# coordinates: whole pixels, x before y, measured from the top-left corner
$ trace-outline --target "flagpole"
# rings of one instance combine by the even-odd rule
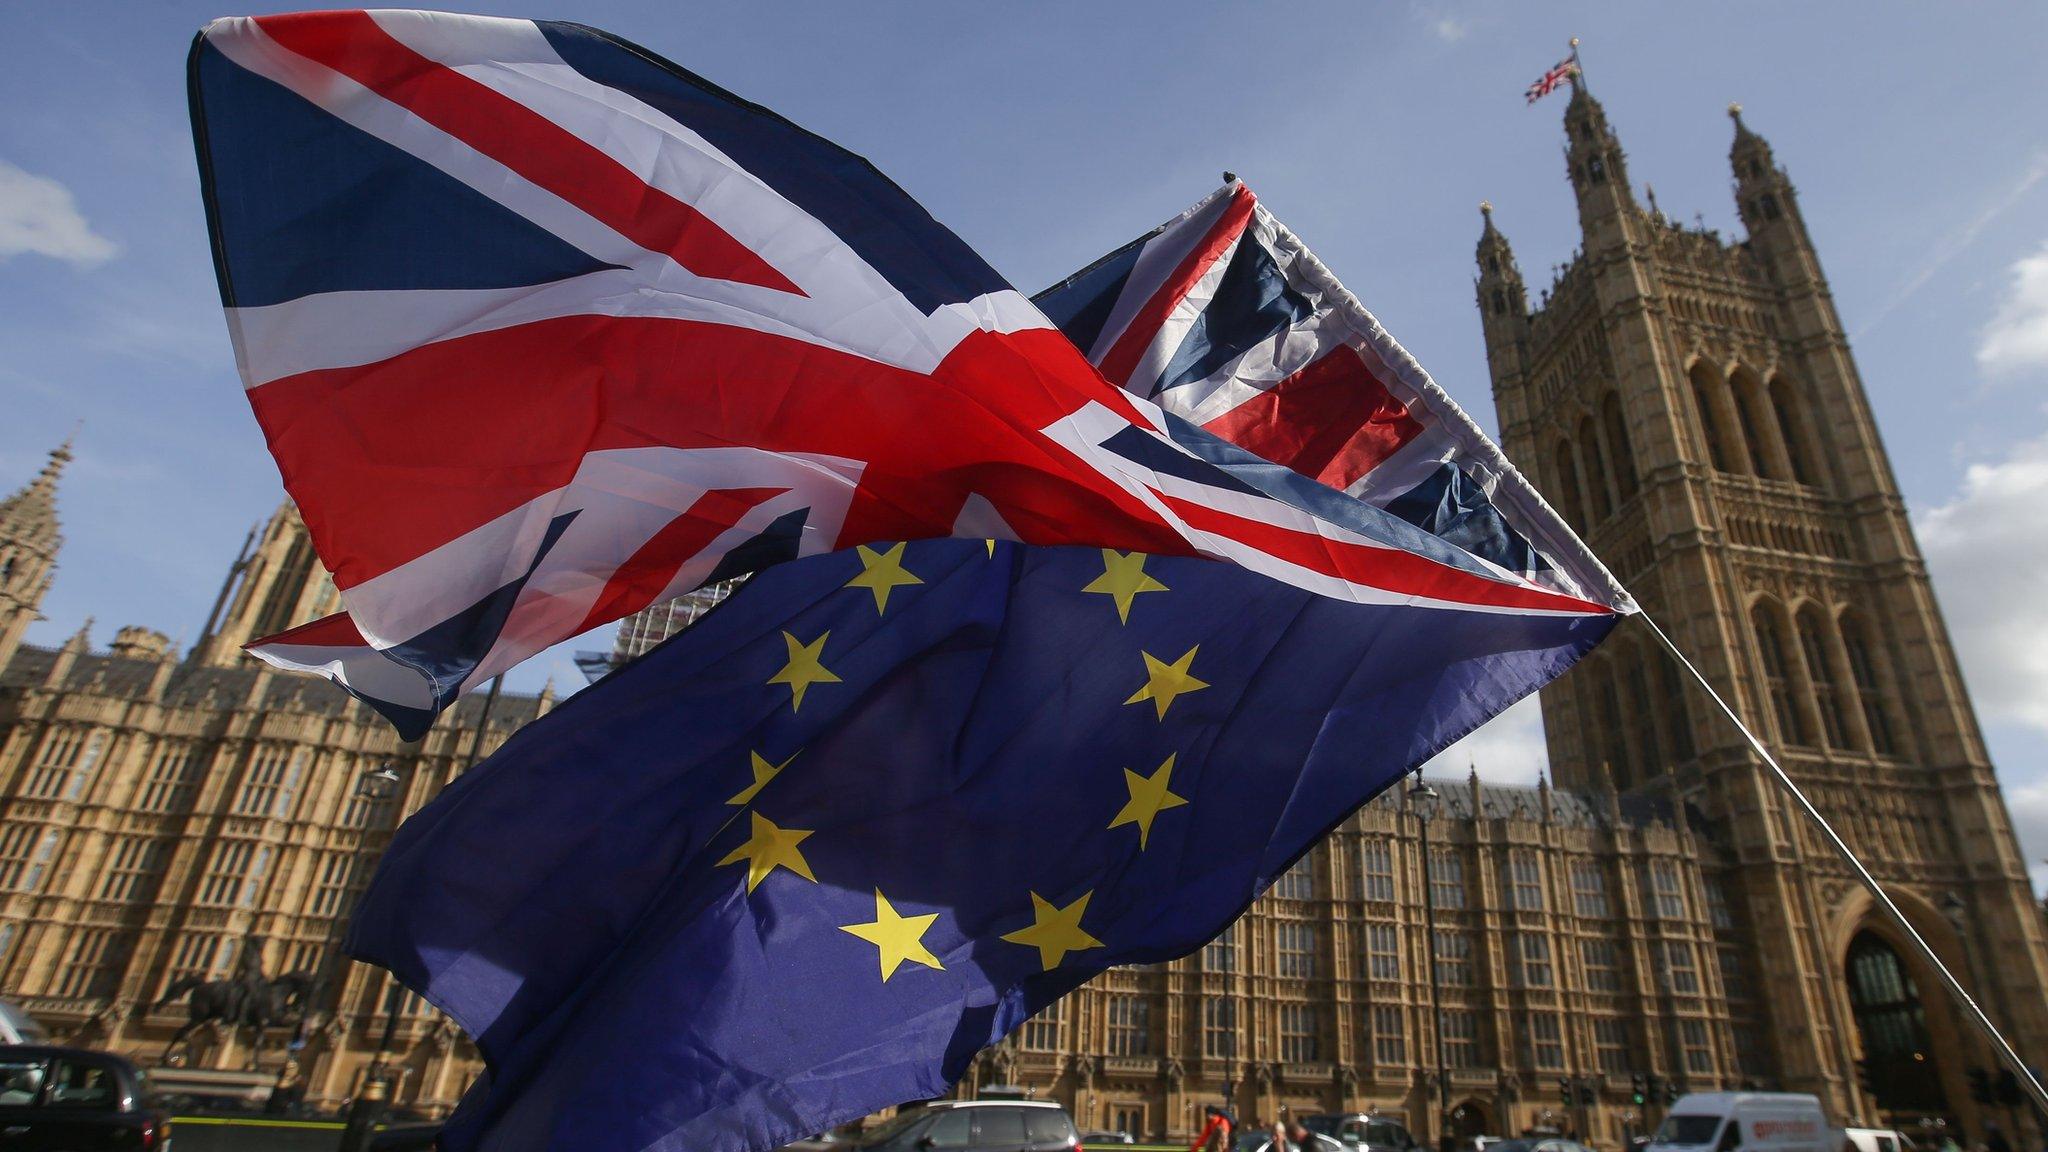
[[[1954,974],[1947,967],[1846,842],[1736,712],[1645,611],[1637,613],[1665,648],[1688,672],[1738,730],[1752,749],[1770,768],[1780,784],[1851,869],[1897,929],[1901,931],[1980,1030],[1991,1041],[2002,1062],[2018,1077],[2038,1106],[2048,1113],[2048,1091]]]

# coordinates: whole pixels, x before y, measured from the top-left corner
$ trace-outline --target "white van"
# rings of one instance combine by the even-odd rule
[[[1752,1152],[1843,1152],[1844,1132],[1829,1125],[1816,1095],[1744,1092],[1687,1094],[1674,1103],[1648,1146],[1658,1152],[1735,1152],[1740,1149]]]
[[[1886,1130],[1850,1127],[1843,1130],[1848,1144],[1844,1152],[1915,1152],[1916,1146],[1913,1140],[1904,1133],[1896,1130]]]

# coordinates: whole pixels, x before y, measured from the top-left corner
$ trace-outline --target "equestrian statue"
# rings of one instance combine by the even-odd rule
[[[235,1033],[245,1027],[253,1031],[247,1068],[256,1068],[265,1032],[275,1025],[302,1021],[310,1006],[318,981],[310,972],[292,972],[272,978],[262,974],[262,939],[252,936],[242,943],[235,976],[211,981],[195,974],[181,977],[168,986],[156,1006],[163,1007],[185,997],[189,1019],[167,1043],[163,1057],[165,1061],[191,1033],[207,1023],[219,1022]]]

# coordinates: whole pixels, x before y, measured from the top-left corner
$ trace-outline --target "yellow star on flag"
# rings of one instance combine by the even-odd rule
[[[884,612],[891,591],[898,586],[921,584],[922,580],[902,567],[902,560],[906,546],[904,542],[899,542],[885,552],[877,552],[865,545],[858,546],[856,550],[864,570],[848,581],[846,587],[865,587],[873,593],[879,614]]]
[[[799,843],[813,834],[810,830],[789,829],[781,828],[756,811],[751,815],[751,834],[748,840],[719,861],[720,866],[746,861],[748,868],[747,889],[750,894],[775,867],[782,867],[816,883],[816,878],[798,848]]]
[[[1137,824],[1140,830],[1141,852],[1146,848],[1153,821],[1161,811],[1189,804],[1188,800],[1169,791],[1170,778],[1176,756],[1171,754],[1153,774],[1145,776],[1128,769],[1123,769],[1130,798],[1108,827],[1112,829],[1128,824]]]
[[[1146,652],[1141,653],[1147,669],[1147,683],[1125,701],[1126,705],[1148,700],[1155,702],[1157,717],[1163,720],[1170,706],[1179,695],[1208,688],[1210,684],[1193,676],[1190,672],[1191,664],[1198,650],[1197,646],[1191,648],[1178,659],[1169,664]]]
[[[933,969],[943,970],[943,964],[921,943],[921,937],[939,917],[937,913],[907,917],[899,915],[880,890],[875,889],[876,919],[871,922],[841,926],[841,930],[878,946],[882,981],[886,983],[903,962],[912,961]]]
[[[993,538],[987,538],[985,541],[988,557],[993,558],[995,551],[997,541]]]
[[[757,752],[749,752],[753,783],[726,801],[729,806],[743,806],[751,801],[767,783],[773,779],[795,759],[795,753],[780,764],[772,764]]]
[[[1082,930],[1080,923],[1092,894],[1092,889],[1064,908],[1057,908],[1034,891],[1030,893],[1034,912],[1034,922],[1031,926],[1002,936],[1005,941],[1033,947],[1039,950],[1043,969],[1049,971],[1058,966],[1069,952],[1101,947],[1101,942]]]
[[[1083,592],[1107,594],[1113,598],[1121,623],[1127,623],[1132,602],[1140,593],[1167,591],[1167,587],[1144,571],[1147,553],[1121,553],[1111,549],[1101,549],[1105,568],[1103,574],[1084,587]]]
[[[772,684],[781,683],[790,685],[793,694],[792,711],[799,710],[809,685],[820,683],[839,683],[840,678],[823,667],[820,661],[823,647],[829,635],[829,631],[823,633],[814,641],[808,644],[801,643],[788,631],[782,633],[787,647],[788,661],[767,683]]]

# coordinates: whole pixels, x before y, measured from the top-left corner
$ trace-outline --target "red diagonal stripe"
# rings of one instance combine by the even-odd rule
[[[1424,428],[1370,371],[1354,349],[1341,345],[1293,375],[1204,425],[1209,431],[1256,454],[1330,486],[1343,490],[1419,434]]]
[[[1403,550],[1347,543],[1303,533],[1188,501],[1153,489],[1163,501],[1191,527],[1242,542],[1299,567],[1362,585],[1405,595],[1477,606],[1609,615],[1614,611],[1605,605],[1525,586],[1490,580]]]
[[[1130,387],[1132,373],[1173,309],[1241,234],[1252,214],[1255,198],[1248,188],[1240,185],[1220,219],[1138,312],[1100,363],[1101,374],[1119,387]],[[1145,395],[1150,389],[1140,389],[1138,394]]]
[[[648,606],[664,590],[684,563],[695,557],[754,508],[789,489],[781,486],[708,491],[652,537],[613,573],[601,595],[572,634],[580,633]]]
[[[608,155],[533,110],[456,71],[423,56],[392,37],[364,11],[346,11],[257,17],[258,25],[282,47],[351,78],[573,204],[647,250],[666,254],[695,274],[803,295],[795,284],[695,208],[650,185]]]

